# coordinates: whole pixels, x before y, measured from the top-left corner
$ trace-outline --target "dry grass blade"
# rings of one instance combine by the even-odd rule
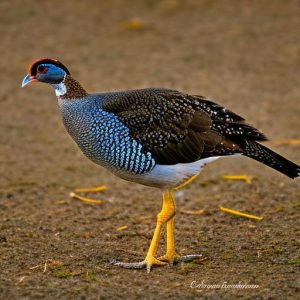
[[[42,266],[43,265],[37,265],[32,267],[28,268],[31,270],[32,270],[36,269]]]
[[[75,189],[75,192],[78,193],[95,193],[103,191],[107,189],[107,186],[103,185],[102,186],[91,188],[79,188]]]
[[[27,276],[22,276],[21,278],[20,276],[19,283],[23,282],[26,277]]]
[[[195,215],[200,215],[204,213],[204,209],[201,209],[197,210],[181,210],[180,212],[184,214]]]
[[[47,269],[47,262],[45,262],[44,266],[43,273],[46,273]]]
[[[139,19],[136,18],[134,19],[127,20],[121,23],[121,28],[125,30],[140,30],[145,28],[145,26],[144,22]]]
[[[251,184],[253,179],[253,177],[248,175],[226,175],[222,176],[223,179],[230,180],[234,180],[243,181],[248,184]]]
[[[127,229],[129,227],[126,225],[119,227],[115,230],[119,231],[122,231]]]
[[[230,209],[220,206],[220,210],[227,213],[238,216],[242,217],[256,220],[260,221],[264,218],[262,217],[256,216],[240,212],[241,211],[238,211]]]
[[[72,192],[71,191],[70,196],[71,198],[79,200],[86,203],[95,205],[96,204],[102,204],[104,201],[97,199],[92,199],[80,196]]]

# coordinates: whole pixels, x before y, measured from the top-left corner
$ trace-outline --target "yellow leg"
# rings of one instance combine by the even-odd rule
[[[150,244],[146,257],[143,261],[135,263],[126,263],[113,260],[111,262],[112,265],[128,268],[140,269],[141,268],[146,267],[148,273],[149,273],[153,265],[165,265],[167,261],[171,265],[175,262],[184,262],[191,261],[202,256],[201,254],[195,254],[183,256],[176,255],[175,245],[174,228],[175,214],[176,208],[175,203],[174,190],[168,190],[163,193],[163,204],[161,212],[157,216],[157,222],[153,237]],[[162,227],[167,222],[167,249],[166,254],[161,257],[157,258],[155,257],[157,253],[159,245]]]
[[[167,231],[170,231],[170,234],[167,235],[170,236],[170,242],[169,240],[167,241],[169,245],[169,247],[172,243],[174,248],[174,225],[170,226],[172,222],[173,225],[174,223],[175,209],[176,209],[174,199],[173,191],[167,191],[163,193],[163,206],[161,212],[158,214],[157,219],[157,223],[153,238],[149,248],[148,253],[149,254],[153,256],[156,255],[158,248],[160,239],[160,235],[163,224],[167,223]]]
[[[175,246],[175,238],[174,229],[175,215],[167,224],[167,248],[166,255],[169,260],[169,261],[173,261],[175,257],[176,253]]]
[[[174,211],[174,215],[167,223],[167,249],[165,255],[162,256],[158,258],[161,261],[165,261],[172,265],[176,262],[185,262],[190,261],[203,256],[200,254],[194,254],[182,256],[178,255],[176,251],[175,244],[174,224],[175,222],[175,213],[176,209],[175,202],[175,198],[174,191],[170,191],[166,196],[170,197],[169,203],[173,202]],[[190,182],[191,180],[195,179],[196,176],[192,177],[190,181],[186,182],[186,184]]]
[[[176,257],[178,257],[178,256],[175,249],[175,240],[174,229],[175,215],[171,220],[167,222],[167,249],[165,255],[164,255],[160,257],[159,258],[160,261],[165,261],[169,263],[171,265],[173,265],[174,262]]]
[[[173,191],[167,191],[163,193],[163,204],[161,212],[157,216],[157,221],[156,226],[153,237],[150,244],[145,260],[141,262],[135,263],[126,263],[115,261],[116,260],[111,261],[111,264],[122,267],[127,268],[142,268],[146,266],[148,272],[150,272],[152,265],[165,265],[166,263],[161,261],[155,257],[157,253],[160,241],[162,226],[166,223],[173,219],[175,214],[175,204],[173,195]],[[169,231],[171,228],[169,225]],[[174,236],[174,230],[173,232],[173,238]],[[174,244],[174,240],[173,243]]]
[[[173,189],[167,193],[164,194],[164,196],[169,198],[168,201],[172,206],[174,210],[174,212],[173,217],[168,220],[170,221],[167,221],[167,247],[166,254],[159,258],[159,260],[166,261],[167,261],[171,264],[173,264],[176,255],[175,244],[174,226],[176,209],[175,198]]]

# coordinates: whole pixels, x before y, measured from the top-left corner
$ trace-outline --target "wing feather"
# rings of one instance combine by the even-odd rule
[[[134,90],[118,93],[115,97],[111,98],[104,102],[103,109],[109,112],[116,114],[121,121],[130,129],[131,136],[137,140],[143,147],[143,151],[150,152],[158,164],[172,164],[193,162],[206,157],[239,153],[243,151],[236,143],[236,139],[262,140],[266,139],[264,135],[253,127],[245,123],[243,118],[229,110],[201,96],[192,96],[177,91],[164,89],[144,89],[142,90]]]

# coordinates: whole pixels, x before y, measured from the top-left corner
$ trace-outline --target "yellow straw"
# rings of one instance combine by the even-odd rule
[[[220,206],[220,210],[224,212],[238,216],[245,217],[245,218],[254,219],[260,221],[264,218],[262,217],[260,217],[244,213],[234,210],[230,209]]]
[[[122,231],[128,228],[128,226],[126,225],[119,227],[115,230],[119,231]]]
[[[80,193],[94,193],[106,190],[107,188],[108,187],[104,185],[102,186],[101,186],[93,188],[79,188],[75,189],[75,192]]]
[[[80,196],[72,192],[70,193],[70,197],[71,197],[78,200],[82,201],[86,203],[93,204],[101,204],[104,202],[101,200],[92,199]]]
[[[244,175],[224,175],[223,177],[224,179],[233,180],[238,180],[246,182],[247,184],[251,184],[252,182],[253,177],[252,176]]]

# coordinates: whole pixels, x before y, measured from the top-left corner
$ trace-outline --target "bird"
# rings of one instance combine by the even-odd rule
[[[261,144],[267,137],[260,131],[247,123],[243,117],[203,96],[187,94],[176,90],[161,88],[148,88],[122,91],[95,93],[88,93],[79,82],[74,79],[65,65],[53,58],[43,58],[35,61],[29,66],[29,73],[23,78],[22,87],[34,82],[46,83],[54,87],[65,128],[84,154],[95,163],[106,168],[117,176],[125,180],[160,189],[162,193],[162,208],[157,217],[154,233],[144,260],[137,262],[123,262],[112,259],[111,264],[120,267],[138,269],[146,269],[148,273],[153,266],[172,265],[177,262],[193,260],[202,254],[179,255],[175,247],[174,221],[176,213],[175,192],[195,179],[204,166],[222,157],[241,155],[251,158],[293,179],[300,176],[300,166],[294,163]],[[161,233],[166,225],[166,253],[162,256],[158,256]]]

